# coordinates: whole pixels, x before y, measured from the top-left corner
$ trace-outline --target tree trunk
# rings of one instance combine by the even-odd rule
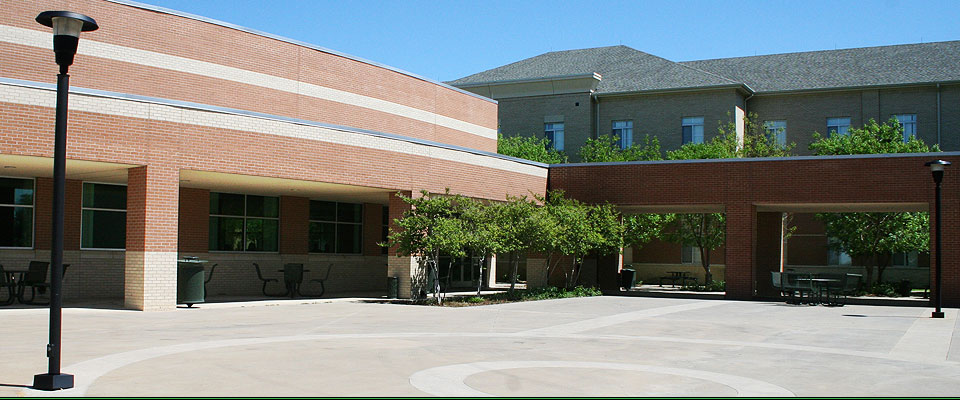
[[[518,267],[519,262],[518,255],[514,252],[510,252],[510,260],[511,268],[510,279],[511,285],[508,293],[511,295],[514,293],[517,277]]]
[[[884,253],[885,254],[877,254],[877,277],[878,283],[883,283],[883,275],[886,268],[890,263],[892,256],[893,255]]]
[[[701,247],[699,248],[701,255],[702,266],[705,272],[704,284],[707,285],[711,283],[713,279],[712,274],[710,267],[710,251]]]
[[[481,256],[479,259],[478,269],[479,269],[477,288],[477,295],[478,297],[481,293],[484,279],[483,278],[484,263],[486,258],[486,256]]]

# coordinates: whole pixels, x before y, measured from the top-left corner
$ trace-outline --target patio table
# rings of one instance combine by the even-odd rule
[[[817,293],[817,298],[816,302],[819,304],[831,304],[829,300],[829,295],[830,291],[828,290],[830,285],[835,283],[839,283],[841,281],[839,279],[827,278],[797,278],[797,281],[809,281],[815,289]],[[824,302],[824,293],[826,293],[826,298]]]
[[[302,283],[303,278],[303,274],[301,273],[298,280],[286,281],[286,274],[284,274],[285,282],[288,291],[291,298],[295,298],[297,296],[303,296],[300,292],[300,286]],[[302,272],[305,273],[311,271],[308,269],[303,269]],[[279,269],[278,272],[285,272],[285,269]]]

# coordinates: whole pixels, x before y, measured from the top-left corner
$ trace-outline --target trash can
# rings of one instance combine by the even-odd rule
[[[904,297],[908,297],[912,294],[912,290],[911,281],[906,279],[901,279],[897,288],[897,292],[899,296]]]
[[[399,281],[398,277],[387,277],[388,294],[388,298],[393,299],[398,298],[399,286]]]
[[[626,290],[630,290],[634,286],[636,282],[636,270],[628,268],[624,268],[621,272],[621,287]]]
[[[184,261],[179,259],[178,264],[177,293],[177,304],[185,304],[189,307],[197,303],[203,303],[205,300],[204,283],[204,270],[202,262],[195,260]]]

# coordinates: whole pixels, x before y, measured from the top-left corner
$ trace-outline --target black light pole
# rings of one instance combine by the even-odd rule
[[[935,291],[936,295],[935,300],[935,311],[932,313],[931,318],[944,318],[944,314],[941,309],[942,299],[941,283],[942,279],[941,264],[941,246],[941,184],[943,177],[945,167],[951,165],[950,161],[936,160],[925,163],[925,165],[930,167],[935,185],[935,193],[936,225],[935,234],[936,246],[935,250],[936,254],[935,269]]]
[[[54,178],[52,224],[51,269],[49,342],[47,346],[49,365],[47,374],[35,374],[33,388],[44,390],[55,390],[72,388],[74,384],[74,376],[69,374],[62,374],[60,370],[61,356],[62,267],[63,239],[66,145],[67,106],[69,83],[68,67],[72,65],[78,44],[80,32],[97,30],[98,24],[91,18],[81,14],[65,11],[44,11],[35,18],[37,22],[53,29],[53,47],[60,72],[57,76],[57,96],[54,157]]]

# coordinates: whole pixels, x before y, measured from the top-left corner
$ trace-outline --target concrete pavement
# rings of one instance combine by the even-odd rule
[[[64,311],[64,372],[75,374],[77,387],[53,394],[29,389],[34,374],[46,371],[47,309],[0,309],[4,362],[0,364],[0,396],[486,396],[960,396],[960,332],[956,309],[946,309],[947,319],[929,320],[929,309],[910,307],[850,306],[835,308],[774,303],[607,296],[458,308],[363,303],[350,300],[327,302],[287,300],[264,303],[223,303],[160,313],[99,309],[69,308]]]

